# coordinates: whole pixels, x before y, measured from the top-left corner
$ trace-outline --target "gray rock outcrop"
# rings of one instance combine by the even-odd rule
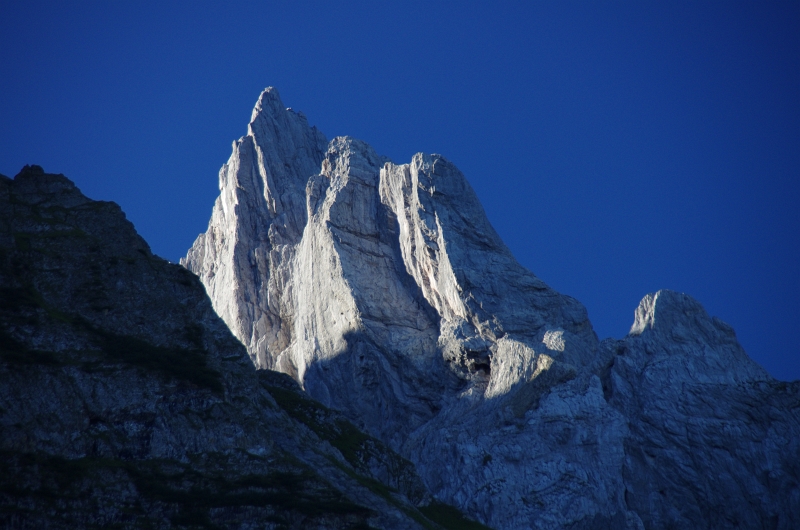
[[[363,142],[347,137],[334,138],[325,149],[323,137],[299,114],[285,108],[272,87],[260,96],[247,135],[235,143],[231,157],[220,173],[220,191],[207,232],[199,237],[182,263],[201,278],[218,313],[245,344],[255,365],[287,372],[314,398],[342,413],[413,462],[431,492],[495,528],[600,528],[747,527],[790,528],[799,526],[800,384],[776,382],[746,356],[728,325],[707,316],[699,304],[685,295],[664,291],[643,298],[630,334],[625,339],[598,341],[582,304],[553,290],[517,262],[491,226],[465,177],[443,156],[416,154],[408,164],[394,164]]]

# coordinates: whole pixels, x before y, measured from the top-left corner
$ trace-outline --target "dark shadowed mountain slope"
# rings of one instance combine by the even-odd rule
[[[472,524],[453,509],[433,501],[409,462],[354,427],[342,417],[306,397],[288,376],[268,371],[256,372],[244,349],[213,310],[201,282],[187,270],[154,256],[115,203],[88,200],[65,176],[48,174],[36,166],[26,167],[14,180],[0,176],[0,526],[11,528],[206,527],[237,528],[455,528]]]

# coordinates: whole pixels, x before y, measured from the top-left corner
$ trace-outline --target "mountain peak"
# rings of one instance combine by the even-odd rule
[[[277,89],[273,87],[266,87],[261,93],[253,109],[251,117],[251,123],[264,114],[269,115],[276,115],[283,111],[289,110],[284,107]]]
[[[518,263],[490,223],[466,177],[444,156],[418,153],[407,163],[393,163],[360,140],[339,136],[329,142],[303,116],[285,108],[274,88],[260,95],[248,131],[220,173],[221,191],[206,233],[199,236],[183,263],[200,276],[218,313],[245,345],[255,365],[288,373],[312,397],[342,413],[412,461],[433,493],[496,528],[567,527],[595,528],[712,527],[723,513],[727,521],[753,522],[773,515],[800,513],[797,498],[787,492],[798,483],[790,464],[773,467],[785,443],[791,445],[798,420],[797,393],[777,396],[768,377],[745,355],[729,327],[709,317],[697,301],[679,293],[661,291],[642,300],[629,337],[599,343],[582,304],[558,292]],[[728,429],[743,433],[735,455],[723,461],[711,448],[691,443],[696,439],[720,440]],[[714,407],[701,400],[711,384],[722,403],[762,402],[764,421],[755,420],[735,405]],[[719,468],[732,480],[711,486],[684,472],[696,468],[699,477],[712,477]],[[779,437],[767,447],[749,448],[747,440],[760,439],[767,429]],[[669,438],[691,429],[691,440]],[[674,481],[661,473],[660,467],[673,469]],[[766,425],[774,419],[783,426],[779,432]],[[647,447],[657,458],[641,455],[640,447]]]
[[[41,206],[49,205],[53,196],[57,196],[57,201],[67,202],[72,206],[86,203],[87,200],[73,182],[61,174],[47,174],[40,165],[25,165],[14,178],[15,189],[17,194],[25,200],[32,200],[42,201]]]
[[[44,175],[45,173],[42,167],[38,165],[25,165],[20,171],[17,175]]]

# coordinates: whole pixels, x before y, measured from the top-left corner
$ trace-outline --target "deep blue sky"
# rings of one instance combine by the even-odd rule
[[[686,292],[701,301],[709,312],[732,324],[748,353],[779,379],[800,379],[800,206],[800,2],[514,2],[498,7],[495,2],[45,2],[0,0],[0,173],[13,177],[25,163],[68,175],[91,198],[117,201],[156,253],[176,262],[207,224],[217,191],[217,173],[230,154],[230,142],[244,134],[256,98],[265,85],[277,86],[286,105],[303,111],[328,137],[348,134],[365,140],[398,163],[419,151],[442,153],[461,168],[483,202],[490,220],[520,261],[555,288],[584,302],[600,338],[625,335],[640,297],[663,287]]]

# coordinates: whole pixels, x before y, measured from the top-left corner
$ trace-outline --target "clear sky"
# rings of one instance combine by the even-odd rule
[[[0,0],[0,173],[13,177],[25,163],[68,175],[89,197],[118,202],[157,254],[176,262],[206,227],[217,191],[217,173],[230,154],[231,141],[245,134],[252,107],[264,86],[276,85],[286,105],[301,111],[329,137],[347,134],[364,140],[400,164],[418,151],[441,153],[457,164],[474,187],[496,229],[520,261],[551,286],[584,302],[600,338],[626,335],[641,296],[664,287],[688,293],[736,329],[740,341],[750,355],[780,380],[800,377],[800,2],[641,2],[432,2],[245,2],[55,2]]]

